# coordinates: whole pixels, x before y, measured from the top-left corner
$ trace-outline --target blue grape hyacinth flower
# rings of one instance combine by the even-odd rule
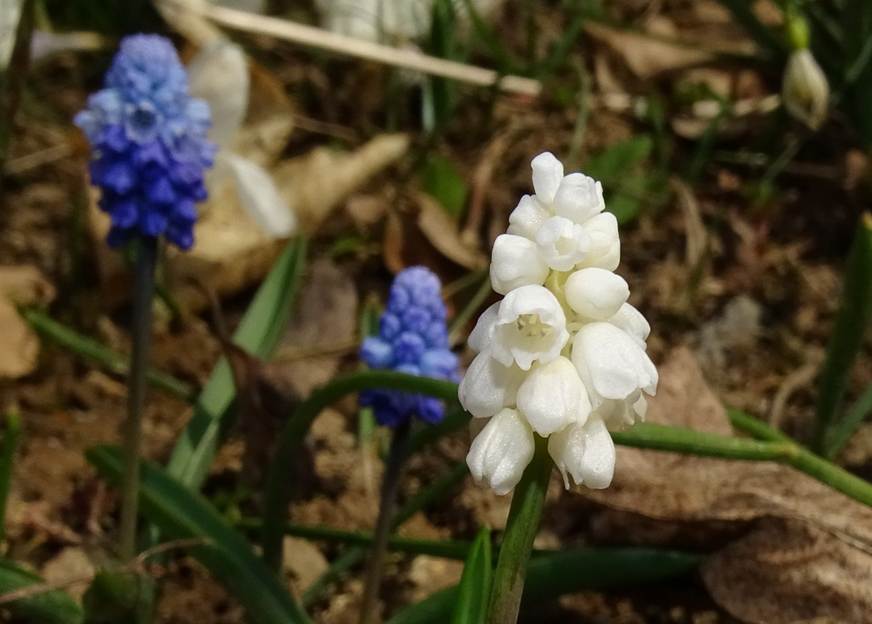
[[[84,132],[95,154],[90,167],[91,182],[101,189],[100,208],[110,215],[112,224],[108,237],[110,246],[122,245],[136,235],[154,238],[163,236],[183,250],[189,249],[194,243],[193,228],[197,218],[196,203],[204,200],[207,194],[204,182],[205,171],[212,165],[215,148],[206,138],[210,123],[210,111],[205,101],[189,96],[187,75],[171,42],[161,36],[140,34],[125,38],[106,75],[104,88],[91,96],[85,109],[75,116],[75,123]]]
[[[398,274],[392,283],[387,307],[380,320],[380,334],[364,339],[359,356],[370,368],[393,370],[410,374],[455,381],[459,379],[458,358],[449,348],[445,306],[442,298],[440,281],[436,275],[424,267],[411,267]],[[371,390],[360,393],[361,405],[372,407],[377,421],[383,425],[396,427],[415,415],[432,425],[441,421],[444,415],[444,406],[441,400],[423,395],[391,390]]]

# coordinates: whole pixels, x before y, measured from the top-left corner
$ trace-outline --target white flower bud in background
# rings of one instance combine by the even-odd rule
[[[818,129],[827,118],[830,90],[826,76],[809,49],[804,48],[795,50],[790,54],[784,74],[782,90],[782,100],[786,108],[791,115],[812,129]]]
[[[533,362],[547,363],[557,358],[569,339],[564,312],[555,296],[547,289],[541,286],[531,285],[520,287],[508,293],[499,306],[496,323],[493,328],[491,350],[492,356],[507,367],[514,362],[524,371],[529,370]]]
[[[461,404],[474,416],[491,419],[473,441],[467,460],[472,474],[500,494],[508,493],[518,482],[534,451],[536,435],[548,438],[548,450],[569,488],[570,482],[600,489],[610,485],[615,469],[615,449],[609,431],[623,429],[644,419],[647,406],[645,394],[654,395],[659,376],[645,349],[650,327],[643,315],[628,302],[629,285],[613,272],[619,264],[621,248],[616,217],[605,210],[601,183],[580,173],[564,174],[563,164],[547,151],[531,162],[534,196],[524,195],[509,217],[508,233],[497,237],[492,253],[491,280],[494,290],[505,298],[484,310],[469,337],[469,345],[477,354],[459,387]]]
[[[603,421],[597,418],[592,418],[584,424],[574,424],[561,431],[550,436],[548,443],[548,451],[562,475],[567,489],[570,487],[569,476],[576,485],[584,485],[592,489],[604,489],[610,485],[614,472],[616,455],[613,441]]]
[[[476,417],[490,417],[505,407],[514,405],[518,388],[522,380],[521,371],[515,366],[505,366],[490,356],[487,351],[483,351],[471,363],[459,386],[459,400],[464,409]]]
[[[584,423],[590,414],[591,407],[586,390],[573,364],[566,357],[560,357],[547,364],[534,366],[517,391],[517,406],[519,411],[524,414],[534,431],[543,436],[547,436],[563,429],[571,423]]]
[[[599,268],[585,268],[571,274],[566,282],[564,289],[566,301],[575,312],[590,320],[606,320],[615,315],[626,301],[629,296],[629,288],[625,280],[612,272]]]
[[[651,395],[655,394],[658,377],[656,369],[651,361],[635,340],[615,326],[604,322],[596,322],[583,325],[573,339],[571,358],[588,390],[593,406],[598,406],[602,399],[626,399],[637,394],[641,389]]]
[[[559,271],[568,271],[584,258],[590,243],[589,238],[582,226],[578,225],[563,217],[555,216],[546,220],[537,231],[535,239],[542,257],[550,268]]]
[[[513,489],[520,480],[534,453],[534,442],[533,433],[527,421],[514,409],[504,409],[490,419],[488,423],[474,439],[467,457],[467,463],[471,473],[477,482],[484,482],[499,495],[504,495]]]
[[[490,276],[493,289],[500,294],[506,294],[513,289],[530,284],[542,284],[548,275],[548,267],[541,255],[535,243],[524,237],[510,234],[503,234],[498,236],[494,243],[490,268]]]

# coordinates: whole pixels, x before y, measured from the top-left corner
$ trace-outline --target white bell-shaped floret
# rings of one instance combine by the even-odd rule
[[[624,303],[613,316],[608,319],[608,322],[616,326],[624,331],[639,342],[643,350],[646,346],[646,341],[650,333],[650,325],[640,311],[628,303]]]
[[[573,339],[571,358],[589,392],[592,404],[597,408],[604,399],[622,400],[637,396],[640,389],[651,395],[655,395],[658,378],[657,370],[645,352],[633,338],[613,325],[605,322],[594,322],[582,326]]]
[[[623,431],[638,422],[643,422],[647,413],[647,401],[643,393],[639,392],[627,399],[621,400],[604,400],[590,416],[602,420],[610,431]]]
[[[551,215],[547,209],[541,205],[537,199],[529,195],[524,195],[521,199],[516,207],[509,215],[509,225],[507,233],[522,236],[531,240],[535,240],[536,235],[542,225]]]
[[[620,262],[620,242],[616,217],[611,212],[603,212],[587,220],[584,224],[584,228],[590,239],[590,244],[588,252],[579,264],[579,268],[588,267],[597,267],[612,271],[616,269]]]
[[[291,235],[296,230],[297,224],[296,215],[281,195],[270,174],[256,163],[231,152],[225,152],[221,157],[221,162],[227,166],[235,183],[240,203],[249,215],[255,220],[265,233],[274,238],[283,238]]]
[[[570,275],[566,282],[564,291],[566,300],[570,307],[578,314],[589,320],[606,320],[615,315],[626,301],[629,296],[629,286],[625,280],[611,271],[595,267],[589,267],[577,271]]]
[[[614,443],[603,421],[593,417],[583,424],[573,424],[550,436],[548,442],[548,451],[563,477],[566,489],[570,487],[570,475],[575,485],[583,485],[592,489],[603,489],[609,486],[613,478],[616,458]]]
[[[250,88],[250,79],[248,63],[243,48],[226,39],[218,39],[202,49],[187,66],[190,94],[207,101],[211,116],[211,125],[209,131],[209,138],[223,148],[229,146],[242,125],[248,108]]]
[[[487,308],[479,317],[468,339],[468,344],[471,349],[477,353],[486,350],[490,342],[493,329],[496,323],[500,302],[496,302]]]
[[[512,490],[519,482],[534,453],[534,434],[525,419],[515,409],[504,409],[493,417],[473,441],[466,459],[470,472],[477,482],[484,482],[498,494],[503,495]]]
[[[506,294],[510,291],[519,287],[532,284],[543,284],[548,274],[548,267],[542,257],[536,244],[525,237],[509,234],[504,234],[497,237],[494,243],[490,268],[490,276],[493,289],[500,294]]]
[[[492,333],[491,354],[507,367],[514,362],[524,371],[529,370],[533,362],[547,363],[558,357],[569,338],[564,312],[555,296],[546,288],[534,284],[518,288],[508,293],[500,304],[496,323]]]
[[[553,202],[559,187],[564,177],[564,168],[562,163],[550,152],[544,152],[535,157],[531,162],[533,186],[536,194],[536,198],[544,205],[551,205]]]
[[[489,417],[495,414],[505,407],[515,405],[517,390],[523,378],[523,373],[515,365],[505,366],[490,356],[489,352],[483,351],[474,358],[466,372],[459,386],[458,395],[460,402],[464,409],[474,416],[480,418]]]
[[[544,222],[538,230],[535,239],[542,257],[550,268],[559,271],[568,271],[583,259],[589,248],[590,240],[583,227],[563,217],[551,217]]]
[[[517,396],[517,408],[526,418],[535,432],[546,437],[572,423],[582,423],[586,421],[591,411],[591,405],[585,389],[573,364],[566,358],[561,356],[546,364],[540,364],[533,367],[519,388]]]
[[[597,181],[581,173],[572,173],[563,178],[556,193],[554,200],[554,206],[555,214],[567,218],[577,224],[583,224],[591,218],[604,210],[605,204],[603,196],[602,185]]]

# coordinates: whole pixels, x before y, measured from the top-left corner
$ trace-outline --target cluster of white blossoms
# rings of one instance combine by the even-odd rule
[[[626,427],[644,418],[646,406],[645,394],[654,395],[658,380],[657,370],[645,352],[650,326],[639,311],[626,302],[630,291],[625,280],[613,272],[620,262],[620,244],[617,219],[605,210],[601,184],[580,172],[565,175],[562,163],[548,151],[532,160],[533,196],[524,195],[510,216],[508,232],[499,236],[493,246],[490,273],[493,289],[505,297],[483,312],[469,338],[469,345],[477,353],[458,388],[462,406],[475,417],[490,419],[473,441],[466,460],[476,481],[487,483],[498,495],[510,492],[520,480],[534,453],[535,434],[547,439],[548,450],[569,488],[570,479],[591,488],[606,488],[612,481],[616,453],[609,431]]]

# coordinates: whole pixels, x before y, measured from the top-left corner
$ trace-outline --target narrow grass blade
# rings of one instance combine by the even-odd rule
[[[862,346],[862,338],[872,320],[872,213],[865,213],[860,221],[851,249],[846,270],[841,305],[832,332],[819,383],[817,410],[817,450],[830,459],[840,449],[830,439],[833,429],[839,426],[838,411],[848,384],[852,366]]]
[[[52,590],[20,598],[2,606],[11,613],[13,622],[32,622],[42,624],[81,624],[85,618],[80,606],[66,593],[58,590]],[[38,576],[21,568],[9,560],[0,559],[0,595],[5,595],[43,584],[44,580]]]
[[[5,519],[15,454],[21,437],[21,420],[19,415],[13,411],[6,416],[6,428],[0,446],[0,542],[5,538]]]
[[[96,340],[80,333],[53,319],[44,312],[34,308],[21,309],[21,314],[28,324],[44,338],[84,358],[92,361],[114,374],[126,376],[129,371],[128,356],[115,352]],[[188,402],[193,402],[196,397],[195,391],[190,385],[156,369],[149,369],[146,373],[146,379],[151,386]]]
[[[141,463],[140,501],[143,514],[166,536],[172,539],[204,538],[205,545],[191,548],[191,554],[225,585],[247,610],[252,622],[259,624],[289,624],[308,623],[310,620],[272,573],[255,554],[243,536],[229,526],[224,519],[204,497],[190,490],[154,464]],[[118,448],[96,447],[87,452],[88,459],[104,477],[115,483],[120,482],[122,461]]]
[[[530,562],[524,596],[524,606],[529,607],[555,599],[564,594],[591,589],[607,589],[621,587],[634,587],[667,581],[685,576],[695,570],[703,557],[695,554],[675,551],[635,548],[582,548],[533,558]],[[448,619],[459,596],[459,590],[456,586],[436,593],[423,601],[404,610],[389,620],[387,624],[442,624]]]
[[[229,364],[223,358],[216,367],[198,400],[192,418],[176,443],[168,465],[168,473],[189,488],[198,489],[207,473],[215,454],[221,434],[230,424],[231,404],[236,396]],[[304,265],[306,242],[302,238],[290,242],[259,289],[252,303],[246,312],[234,336],[236,344],[258,357],[266,358],[271,355],[287,325]]]
[[[833,427],[827,439],[828,455],[835,457],[847,443],[855,432],[872,413],[872,385],[851,405],[837,425]]]
[[[451,618],[451,624],[482,624],[486,622],[492,577],[491,539],[489,530],[482,528],[479,533],[472,547],[466,560],[460,582],[457,589],[457,600]]]
[[[760,47],[765,52],[775,60],[785,55],[785,46],[782,42],[754,13],[749,0],[718,0],[732,15],[737,23],[741,25]]]

